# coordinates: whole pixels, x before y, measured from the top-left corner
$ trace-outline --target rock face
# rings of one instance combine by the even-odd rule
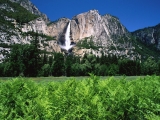
[[[53,36],[55,36],[57,40],[62,36],[64,36],[66,29],[68,22],[69,24],[69,19],[67,18],[62,18],[58,20],[58,21],[50,23],[50,26],[49,24],[47,30],[48,28],[48,35]]]
[[[110,39],[112,35],[122,35],[128,33],[128,32],[123,25],[119,22],[118,18],[112,16],[107,14],[103,16],[101,16],[97,10],[90,10],[89,12],[83,13],[78,15],[74,17],[73,18],[71,23],[71,27],[72,35],[73,40],[77,40],[75,41],[82,39],[86,37],[94,36],[96,39],[100,39],[102,40],[103,38],[108,39]]]
[[[119,19],[108,14],[101,16],[97,10],[90,10],[89,12],[83,13],[78,15],[74,17],[73,18],[71,24],[72,39],[76,42],[77,42],[82,39],[87,37],[91,37],[92,35],[92,38],[96,46],[100,46],[103,50],[104,53],[105,51],[108,55],[110,53],[106,52],[108,51],[110,46],[114,46],[114,42],[113,37],[115,34],[116,38],[117,38],[123,35],[127,35],[128,33],[128,32],[124,26],[120,23]]]
[[[83,54],[92,52],[93,53],[97,54],[95,55],[100,55],[101,52],[104,52],[106,55],[112,53],[117,55],[121,53],[121,55],[126,55],[126,52],[124,51],[119,51],[117,48],[117,46],[122,47],[124,47],[119,44],[115,44],[117,43],[116,39],[118,39],[124,36],[128,36],[130,34],[129,33],[125,27],[120,23],[119,19],[108,14],[104,15],[105,16],[100,15],[98,11],[96,10],[90,10],[90,11],[83,13],[80,14],[75,16],[70,20],[67,18],[63,18],[53,23],[48,26],[48,32],[50,36],[56,36],[57,40],[59,40],[63,38],[65,33],[66,27],[69,21],[71,21],[71,40],[76,43],[78,43],[82,41],[87,38],[88,40],[86,41],[88,41],[92,40],[94,44],[98,49],[95,50],[91,49],[89,50],[84,48],[83,50],[79,50],[79,49],[75,47],[74,51],[75,53],[83,56]],[[114,46],[115,49],[111,51],[111,46]]]
[[[84,13],[78,14],[80,15],[74,16],[71,20],[71,39],[76,42],[77,42],[82,39],[88,37],[94,37],[95,40],[107,40],[113,38],[111,37],[115,35],[118,36],[127,35],[128,33],[127,29],[120,23],[119,19],[108,14],[101,16],[97,10],[91,10],[89,11]],[[57,40],[59,35],[60,36],[65,33],[64,32],[69,21],[69,19],[67,18],[62,18],[57,21],[50,24],[47,29],[48,29],[48,35],[53,36],[57,36]]]
[[[155,26],[142,29],[132,32],[132,34],[138,38],[139,40],[148,45],[154,45],[159,51],[160,49],[160,24],[159,24]]]
[[[43,20],[44,19],[40,17],[36,19],[32,21],[31,21],[28,23],[23,24],[21,27],[22,32],[27,32],[32,31],[44,34],[48,35],[48,30],[46,22]]]

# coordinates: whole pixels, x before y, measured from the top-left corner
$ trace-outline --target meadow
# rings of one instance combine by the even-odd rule
[[[64,76],[58,77],[54,77],[50,76],[52,77],[25,77],[22,79],[28,80],[32,80],[36,82],[60,82],[68,80],[74,78],[76,80],[84,80],[88,78],[90,78],[90,76],[82,76],[74,77],[76,76],[72,77],[68,77]],[[113,77],[115,79],[119,79],[134,80],[139,78],[143,78],[146,76],[99,76],[100,81],[101,80],[105,80],[111,77]],[[0,81],[2,81],[11,80],[15,78],[16,77],[0,77]]]
[[[100,77],[90,74],[90,77],[48,77],[26,78],[0,78],[0,119],[13,120],[28,120],[32,119],[39,120],[46,120],[50,119],[59,120],[81,120],[85,119],[90,120],[147,120],[156,120],[160,119],[160,76],[135,76],[125,77],[127,76]]]

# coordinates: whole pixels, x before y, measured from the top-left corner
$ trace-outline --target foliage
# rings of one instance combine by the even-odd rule
[[[46,77],[50,75],[50,65],[48,64],[44,64],[42,67],[40,72],[38,76],[42,76]]]
[[[45,116],[47,119],[47,115],[49,114],[48,108],[49,109],[48,101],[46,97],[47,97],[47,93],[46,93],[44,88],[43,87],[39,87],[39,85],[35,84],[35,82],[25,80],[25,79],[20,78],[16,78],[16,79],[9,81],[5,83],[1,83],[0,86],[1,89],[0,90],[1,95],[0,96],[0,119],[44,119]]]
[[[155,60],[150,57],[144,62],[142,69],[143,67],[143,73],[144,75],[149,74],[159,74],[158,68],[159,70],[158,66],[159,67],[156,62]]]
[[[122,60],[120,61],[119,62],[119,68],[120,74],[124,74],[128,76],[140,75],[141,71],[141,67],[140,62],[131,60]]]
[[[54,56],[54,61],[56,62],[53,62],[52,67],[52,75],[55,76],[61,76],[65,74],[64,67],[64,59],[65,61],[63,54],[59,53],[55,53]]]
[[[160,77],[156,76],[148,76],[144,78],[139,78],[135,80],[131,80],[129,81],[124,78],[118,80],[111,77],[105,80],[102,80],[98,77],[90,73],[90,77],[82,80],[77,80],[74,78],[61,82],[51,82],[44,84],[36,83],[30,80],[26,80],[22,78],[17,78],[12,80],[4,81],[0,81],[0,119],[56,119],[64,119],[68,120],[75,119],[101,120],[106,119],[119,119],[123,120],[144,119],[160,119],[160,103],[159,105],[160,97]]]

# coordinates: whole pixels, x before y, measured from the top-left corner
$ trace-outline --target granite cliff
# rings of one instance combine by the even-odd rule
[[[133,35],[137,37],[138,40],[149,46],[151,46],[157,48],[159,51],[160,49],[160,24],[155,25],[157,26],[148,27],[134,31],[135,32],[132,32]]]
[[[99,14],[98,10],[90,10],[90,11],[76,15],[71,20],[67,18],[63,18],[58,20],[59,21],[54,22],[48,26],[48,32],[50,36],[56,36],[58,42],[64,36],[67,25],[70,20],[71,22],[71,33],[70,37],[72,41],[76,43],[78,45],[74,48],[73,52],[77,55],[83,56],[85,53],[89,53],[91,52],[96,55],[101,56],[102,51],[106,55],[110,54],[114,54],[114,55],[127,57],[133,59],[134,55],[138,55],[139,54],[134,52],[134,46],[133,48],[132,43],[128,38],[130,37],[130,33],[128,31],[120,22],[118,18],[108,14],[104,15],[103,16]],[[87,42],[85,43],[88,44],[93,43],[91,47],[87,47],[83,46],[83,42]],[[127,49],[124,49],[124,45],[125,47]],[[118,41],[122,41],[121,43]]]
[[[0,22],[1,20],[0,27],[0,59],[5,58],[5,54],[10,51],[10,45],[17,44],[30,44],[30,41],[34,39],[36,33],[38,33],[38,38],[41,44],[41,48],[51,53],[56,52],[63,52],[58,44],[63,38],[63,41],[69,20],[71,24],[70,35],[71,41],[77,44],[73,49],[73,53],[76,55],[82,56],[86,53],[92,53],[100,57],[102,53],[106,55],[110,54],[131,59],[140,59],[147,54],[150,55],[148,51],[140,52],[144,48],[139,42],[138,37],[142,41],[146,41],[153,44],[156,44],[158,49],[160,48],[159,31],[159,27],[151,28],[147,29],[148,32],[143,32],[147,30],[145,29],[140,31],[136,31],[131,33],[137,37],[133,37],[129,31],[123,26],[118,18],[109,14],[104,15],[100,15],[99,10],[91,10],[87,12],[79,14],[75,16],[71,19],[65,18],[61,18],[58,20],[50,22],[47,16],[39,11],[37,7],[32,4],[29,0],[1,0],[0,5],[0,17],[1,15]]]

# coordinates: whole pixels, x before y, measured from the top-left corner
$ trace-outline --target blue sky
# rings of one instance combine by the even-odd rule
[[[74,16],[81,13],[86,12],[92,9],[97,9],[101,15],[108,14],[110,14],[119,18],[121,22],[128,30],[132,32],[132,31],[146,27],[157,25],[160,21],[160,0],[30,0],[39,10],[47,15],[51,21],[54,21],[62,17],[66,17],[71,19]]]

